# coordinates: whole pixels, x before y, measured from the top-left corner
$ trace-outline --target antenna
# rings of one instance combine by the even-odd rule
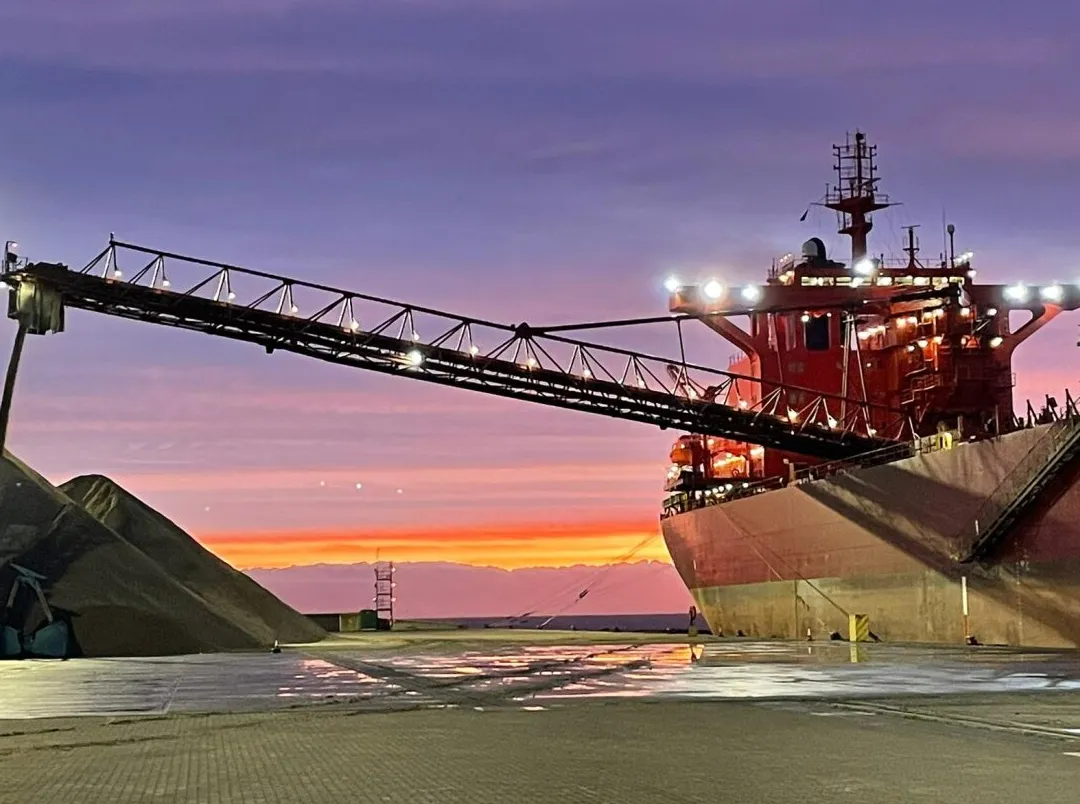
[[[918,224],[902,227],[907,233],[907,237],[908,245],[903,249],[907,253],[909,258],[909,270],[918,266],[917,256],[919,248],[915,233],[915,229],[919,228]]]
[[[870,213],[893,206],[887,196],[878,192],[877,185],[879,179],[875,162],[877,147],[867,143],[865,134],[857,130],[853,142],[849,137],[843,145],[833,145],[837,183],[827,191],[824,206],[837,212],[841,226],[839,233],[850,236],[852,243],[852,261],[856,262],[867,255],[867,236],[874,226]]]
[[[954,242],[955,226],[951,223],[947,225],[946,229],[948,237],[948,251],[949,265],[950,269],[955,268],[955,253]]]

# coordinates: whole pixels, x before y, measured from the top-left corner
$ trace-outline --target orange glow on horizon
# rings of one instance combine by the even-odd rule
[[[670,561],[656,521],[638,521],[627,523],[547,525],[492,525],[438,529],[389,529],[363,532],[351,531],[234,532],[199,534],[200,543],[233,566],[242,569],[262,568],[269,569],[316,564],[347,564],[373,561],[377,550],[381,559],[403,562],[450,562],[510,569],[544,566],[600,565],[629,561]]]

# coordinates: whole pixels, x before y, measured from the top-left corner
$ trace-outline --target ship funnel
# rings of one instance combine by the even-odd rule
[[[824,242],[820,239],[815,237],[808,240],[802,245],[802,255],[805,262],[817,262],[826,260],[826,250]]]

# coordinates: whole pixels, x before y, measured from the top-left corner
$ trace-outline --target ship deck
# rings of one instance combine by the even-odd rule
[[[239,654],[153,659],[28,662],[0,665],[0,800],[128,802],[156,796],[175,801],[641,802],[714,800],[722,787],[725,801],[826,802],[854,794],[885,803],[948,799],[1019,803],[1070,800],[1080,757],[1080,656],[1076,652],[884,645],[861,646],[852,663],[851,645],[704,639],[691,645],[652,635],[605,641],[588,633],[545,634],[535,639],[492,632],[449,639],[443,634],[377,635],[288,648],[280,654]]]

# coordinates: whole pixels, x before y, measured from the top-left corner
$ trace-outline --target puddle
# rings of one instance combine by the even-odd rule
[[[1080,656],[1076,653],[952,647],[860,646],[854,663],[851,647],[843,642],[822,644],[723,642],[694,646],[682,644],[614,645],[508,645],[458,651],[413,649],[396,657],[377,650],[347,649],[311,657],[296,653],[208,655],[164,658],[13,662],[0,664],[0,719],[95,715],[127,715],[201,711],[250,711],[345,700],[378,708],[429,706],[495,711],[511,707],[533,711],[576,700],[638,698],[709,700],[784,698],[850,698],[953,693],[1080,689]]]

